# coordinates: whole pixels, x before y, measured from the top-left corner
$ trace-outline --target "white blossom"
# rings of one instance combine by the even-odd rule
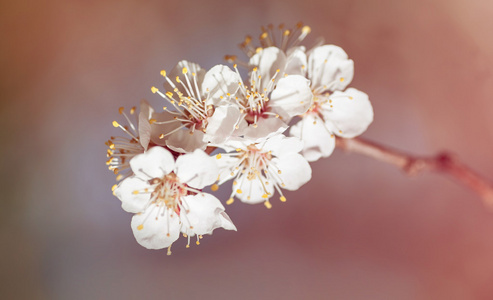
[[[207,79],[215,76],[218,68],[213,68],[208,73],[197,64],[186,61],[180,61],[174,69],[168,74],[164,70],[160,72],[165,79],[164,87],[166,91],[164,93],[155,87],[151,89],[153,93],[157,93],[166,100],[170,108],[164,106],[164,113],[168,115],[168,120],[161,121],[155,120],[154,124],[175,124],[175,129],[161,132],[156,143],[168,147],[177,152],[185,153],[200,149],[204,150],[209,142],[220,143],[227,139],[233,132],[240,116],[238,107],[231,105],[216,106],[218,96],[211,92],[207,84],[211,80]]]
[[[242,80],[236,65],[234,66],[235,72],[225,66],[221,66],[217,76],[209,85],[214,94],[219,95],[224,105],[236,105],[239,109],[241,116],[233,135],[255,140],[267,137],[273,133],[284,132],[288,127],[287,123],[295,116],[306,112],[312,104],[312,95],[307,78],[299,75],[294,75],[282,77],[280,67],[285,65],[285,53],[274,47],[262,50],[251,59],[252,68],[246,85]]]
[[[310,86],[313,93],[313,103],[307,112],[301,115],[302,119],[290,128],[290,135],[300,138],[304,141],[303,155],[310,161],[315,161],[322,157],[327,157],[333,152],[335,145],[335,135],[345,138],[352,138],[364,132],[373,120],[373,110],[367,95],[359,90],[352,88],[345,89],[352,80],[354,73],[353,61],[349,59],[347,55],[342,48],[332,45],[324,45],[315,48],[308,53],[307,68],[300,68],[311,82]]]
[[[197,236],[197,245],[203,234],[212,234],[213,230],[220,227],[229,230],[237,230],[228,215],[224,211],[224,207],[217,198],[210,194],[201,192],[202,188],[213,183],[218,178],[218,167],[214,158],[209,156],[199,149],[191,153],[179,156],[175,161],[172,154],[167,150],[159,146],[154,146],[144,153],[136,156],[129,162],[134,174],[121,182],[113,193],[121,200],[123,209],[128,212],[136,214],[132,217],[131,228],[138,243],[149,249],[160,249],[168,247],[168,253],[173,242],[177,240],[181,231],[188,239],[187,248],[190,243],[190,237]]]
[[[302,143],[299,139],[291,137],[286,137],[282,134],[278,134],[261,142],[252,144],[248,141],[242,140],[230,141],[226,149],[236,149],[232,152],[219,154],[215,157],[217,157],[221,172],[219,178],[219,185],[233,178],[233,190],[229,200],[225,203],[230,204],[234,201],[234,197],[238,198],[243,202],[253,204],[263,202],[267,208],[271,208],[271,204],[269,200],[277,190],[281,201],[287,201],[281,189],[296,190],[311,179],[311,169],[308,163],[304,157],[298,153],[302,148]]]

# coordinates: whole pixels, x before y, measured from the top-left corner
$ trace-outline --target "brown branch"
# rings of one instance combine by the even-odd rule
[[[454,156],[446,152],[443,152],[434,157],[420,157],[411,155],[379,145],[361,138],[345,139],[337,137],[336,146],[345,151],[361,154],[375,159],[395,166],[401,169],[409,175],[416,175],[424,171],[431,171],[448,175],[454,178],[458,182],[471,189],[479,195],[487,206],[493,207],[493,185],[487,180],[472,170],[461,162]]]

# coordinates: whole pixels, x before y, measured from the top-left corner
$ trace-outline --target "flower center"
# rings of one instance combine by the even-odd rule
[[[281,194],[281,201],[286,201],[286,198],[284,197],[280,188],[285,186],[280,176],[279,176],[282,172],[272,161],[273,156],[271,151],[266,152],[259,149],[253,144],[244,149],[236,149],[237,153],[231,153],[230,155],[238,158],[237,162],[232,169],[231,176],[234,176],[236,170],[237,172],[233,182],[233,191],[229,199],[225,204],[230,204],[234,201],[233,196],[244,193],[242,187],[245,181],[253,181],[257,180],[264,192],[261,198],[265,199],[265,204],[267,208],[272,208],[268,198],[272,195],[269,188],[269,185],[273,185],[276,190]],[[247,200],[251,200],[251,196],[247,194]],[[246,191],[246,193],[251,193],[251,191]]]
[[[247,87],[242,82],[238,82],[239,86],[237,91],[235,93],[236,95],[235,100],[240,108],[240,111],[249,125],[257,126],[257,123],[260,118],[266,118],[274,116],[279,117],[278,115],[272,112],[268,104],[270,100],[268,96],[271,93],[275,86],[275,80],[280,71],[278,69],[272,78],[264,88],[262,85],[262,78],[256,66],[251,72],[249,81],[251,86]],[[241,78],[236,64],[234,68],[239,78]]]
[[[181,197],[188,195],[188,190],[186,185],[181,183],[175,174],[173,172],[166,175],[162,178],[155,178],[150,180],[150,184],[154,186],[154,190],[151,194],[151,204],[154,204],[158,206],[164,206],[168,209],[172,209],[174,211],[179,215],[180,211],[179,207],[181,203]]]
[[[183,68],[182,72],[185,82],[177,76],[174,83],[166,74],[166,71],[162,70],[161,74],[173,89],[173,91],[168,91],[165,93],[160,92],[156,87],[152,87],[151,91],[158,94],[174,107],[175,110],[169,112],[175,115],[174,120],[163,122],[154,122],[157,124],[162,124],[168,122],[182,122],[181,126],[173,131],[159,137],[162,138],[182,128],[189,128],[191,135],[196,130],[202,130],[205,134],[208,123],[208,118],[212,116],[214,112],[214,106],[205,104],[209,101],[210,94],[208,91],[203,95],[200,91],[196,73],[189,73],[187,68]],[[162,108],[166,110],[167,106]]]

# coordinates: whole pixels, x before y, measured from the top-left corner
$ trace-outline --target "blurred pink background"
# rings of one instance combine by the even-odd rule
[[[207,69],[222,61],[224,54],[242,54],[236,47],[246,34],[259,35],[261,25],[284,23],[291,26],[300,20],[313,27],[308,43],[319,36],[344,48],[355,63],[355,77],[352,86],[369,93],[375,112],[375,121],[363,137],[416,154],[432,154],[448,148],[484,176],[493,180],[493,100],[493,34],[493,1],[434,0],[372,1],[363,0],[305,1],[70,1],[2,1],[0,12],[1,172],[0,299],[418,299],[493,299],[493,211],[486,209],[475,194],[441,176],[431,173],[410,179],[395,168],[361,156],[337,152],[331,157],[313,164],[313,180],[296,192],[287,193],[288,203],[273,201],[273,209],[239,203],[226,207],[239,232],[218,230],[199,245],[186,249],[182,240],[174,246],[173,255],[144,249],[136,243],[130,229],[131,214],[125,213],[110,190],[115,178],[105,167],[105,140],[119,132],[111,126],[119,106],[132,107],[144,98],[157,106],[162,102],[149,89],[163,83],[158,71],[171,68],[181,59],[193,60]],[[224,201],[228,188],[223,186],[219,193]]]

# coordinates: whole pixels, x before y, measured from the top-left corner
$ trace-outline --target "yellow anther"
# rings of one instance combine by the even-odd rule
[[[200,243],[197,239],[196,244],[199,245],[200,245]]]
[[[216,191],[220,188],[219,187],[217,184],[214,184],[211,186],[211,190],[215,192]]]
[[[181,82],[178,75],[177,77],[176,75],[176,82],[179,83]]]
[[[142,230],[144,228],[143,224],[141,224],[137,226],[137,230]]]
[[[190,248],[190,245],[188,244],[187,243],[186,248]]]
[[[268,34],[267,32],[263,32],[260,36],[260,39],[264,39],[267,38]]]
[[[301,31],[302,31],[303,34],[309,34],[311,32],[311,28],[308,26],[304,26]]]
[[[237,64],[235,64],[234,63],[233,68],[237,68]]]
[[[116,178],[117,181],[120,181],[123,177],[123,175],[119,174]]]
[[[134,115],[133,114],[135,113],[136,109],[136,108],[135,106],[130,109],[130,114]]]
[[[345,79],[342,77],[340,78],[340,82],[344,82]]]
[[[237,189],[236,191],[239,195],[240,193],[241,195],[242,191],[241,189]]]
[[[353,96],[352,98],[350,95],[349,100],[353,100]]]
[[[231,205],[234,201],[234,199],[233,198],[229,198],[226,202],[227,205]]]
[[[188,71],[186,67],[185,66],[182,70],[182,74],[187,74]]]
[[[237,185],[237,181],[235,179],[233,182],[233,185]],[[232,172],[233,175],[232,176],[235,174]]]
[[[253,68],[253,72],[255,72],[259,69],[256,67],[255,67]]]
[[[278,69],[277,68],[276,73],[279,73],[280,71],[280,69]]]
[[[124,110],[124,107],[120,107],[119,110],[119,114],[122,114]]]
[[[167,254],[168,256],[172,254],[171,250],[171,246],[169,246],[167,250]]]
[[[150,119],[149,122],[151,124],[153,124],[158,120],[154,119]]]
[[[157,93],[158,91],[158,89],[157,88],[153,86],[152,88],[151,86],[151,92],[153,93]]]
[[[220,153],[216,155],[216,159],[220,159],[222,157],[221,153]]]
[[[113,190],[114,192],[117,187],[117,184],[114,184],[111,189],[113,193]]]
[[[163,77],[166,77],[166,71],[165,70],[161,70],[160,73]]]
[[[271,209],[272,208],[272,204],[268,201],[265,201],[264,204],[265,205],[267,209]]]
[[[237,56],[233,55],[225,55],[224,59],[229,62],[234,62],[237,58]]]
[[[166,91],[166,96],[170,98],[174,97],[173,96],[173,93],[169,91],[167,93]]]
[[[284,36],[289,36],[290,34],[290,30],[285,30],[283,33]]]
[[[280,201],[285,202],[286,202],[286,200],[285,196],[281,196],[280,199]]]
[[[268,194],[264,194],[263,193],[262,198],[266,199],[270,196]]]
[[[159,139],[163,139],[164,138],[164,134],[160,134]]]
[[[135,195],[139,194],[139,191],[138,190],[135,190],[131,193]]]

